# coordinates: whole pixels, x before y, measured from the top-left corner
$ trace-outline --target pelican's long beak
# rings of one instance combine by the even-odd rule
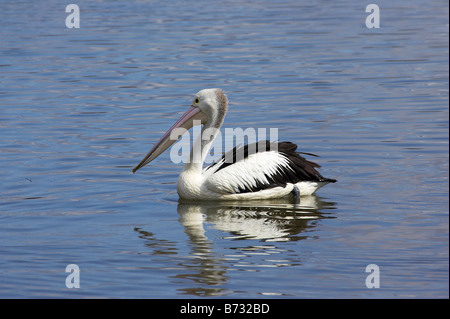
[[[138,169],[139,169],[146,165],[157,157],[178,140],[178,138],[183,134],[177,134],[177,138],[171,138],[171,132],[178,128],[184,128],[187,132],[194,124],[194,120],[200,120],[203,125],[206,121],[206,115],[199,108],[191,106],[181,117],[162,137],[150,151],[136,167],[132,170],[134,174]]]

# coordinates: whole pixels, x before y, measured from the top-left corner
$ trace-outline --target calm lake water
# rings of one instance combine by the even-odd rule
[[[0,298],[174,298],[211,297],[234,298],[449,298],[449,208],[448,1],[376,1],[380,9],[380,29],[367,29],[365,3],[354,2],[266,1],[75,1],[80,9],[80,28],[66,29],[66,2],[52,1],[0,1],[0,14]],[[324,177],[339,179],[295,206],[288,201],[237,203],[179,203],[175,185],[183,164],[172,164],[168,151],[135,175],[130,170],[186,109],[197,90],[218,86],[226,91],[231,103],[223,128],[278,128],[279,140],[296,142],[302,151],[318,154]],[[377,264],[380,276],[380,288],[366,288],[366,265]],[[80,288],[66,288],[68,264],[77,264],[80,270]]]

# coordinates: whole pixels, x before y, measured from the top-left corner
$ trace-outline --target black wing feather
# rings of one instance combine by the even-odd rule
[[[214,169],[215,173],[255,153],[272,150],[276,150],[287,158],[289,163],[288,167],[280,167],[276,174],[271,175],[265,174],[268,183],[257,181],[253,187],[239,188],[238,193],[254,192],[279,186],[285,187],[289,183],[294,184],[303,181],[326,182],[336,182],[336,180],[325,178],[316,170],[320,165],[314,162],[310,161],[299,155],[296,144],[289,142],[273,143],[267,140],[247,145],[241,147],[237,146],[222,156],[220,160],[205,169]],[[317,155],[306,153],[301,153],[313,156]]]

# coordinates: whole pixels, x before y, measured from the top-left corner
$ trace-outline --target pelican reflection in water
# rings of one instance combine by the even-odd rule
[[[286,267],[295,266],[303,263],[305,256],[287,248],[283,243],[289,241],[297,241],[309,238],[314,235],[310,232],[318,225],[319,220],[336,217],[330,212],[336,203],[326,202],[315,196],[305,196],[299,205],[292,204],[290,200],[284,199],[250,202],[237,201],[233,202],[191,202],[179,203],[177,207],[180,222],[187,237],[188,246],[179,243],[179,238],[175,240],[164,238],[143,228],[134,228],[140,237],[144,240],[152,259],[157,258],[164,258],[162,262],[171,270],[178,269],[177,274],[171,278],[176,283],[185,282],[181,287],[179,293],[188,295],[203,296],[218,296],[227,294],[226,283],[230,277],[230,271],[256,271],[262,267]]]

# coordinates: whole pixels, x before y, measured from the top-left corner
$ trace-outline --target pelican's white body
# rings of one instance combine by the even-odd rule
[[[285,187],[274,187],[254,192],[236,193],[236,189],[240,186],[254,186],[257,181],[263,181],[267,180],[265,174],[273,174],[277,172],[278,167],[288,167],[288,163],[285,157],[280,153],[273,151],[252,154],[244,159],[233,164],[217,172],[214,167],[200,171],[196,165],[186,164],[178,179],[177,188],[177,192],[181,198],[191,200],[250,200],[271,199],[284,197],[290,195],[294,188],[294,184],[288,183]],[[311,195],[328,182],[321,182],[304,181],[295,184],[297,186],[301,196]]]

